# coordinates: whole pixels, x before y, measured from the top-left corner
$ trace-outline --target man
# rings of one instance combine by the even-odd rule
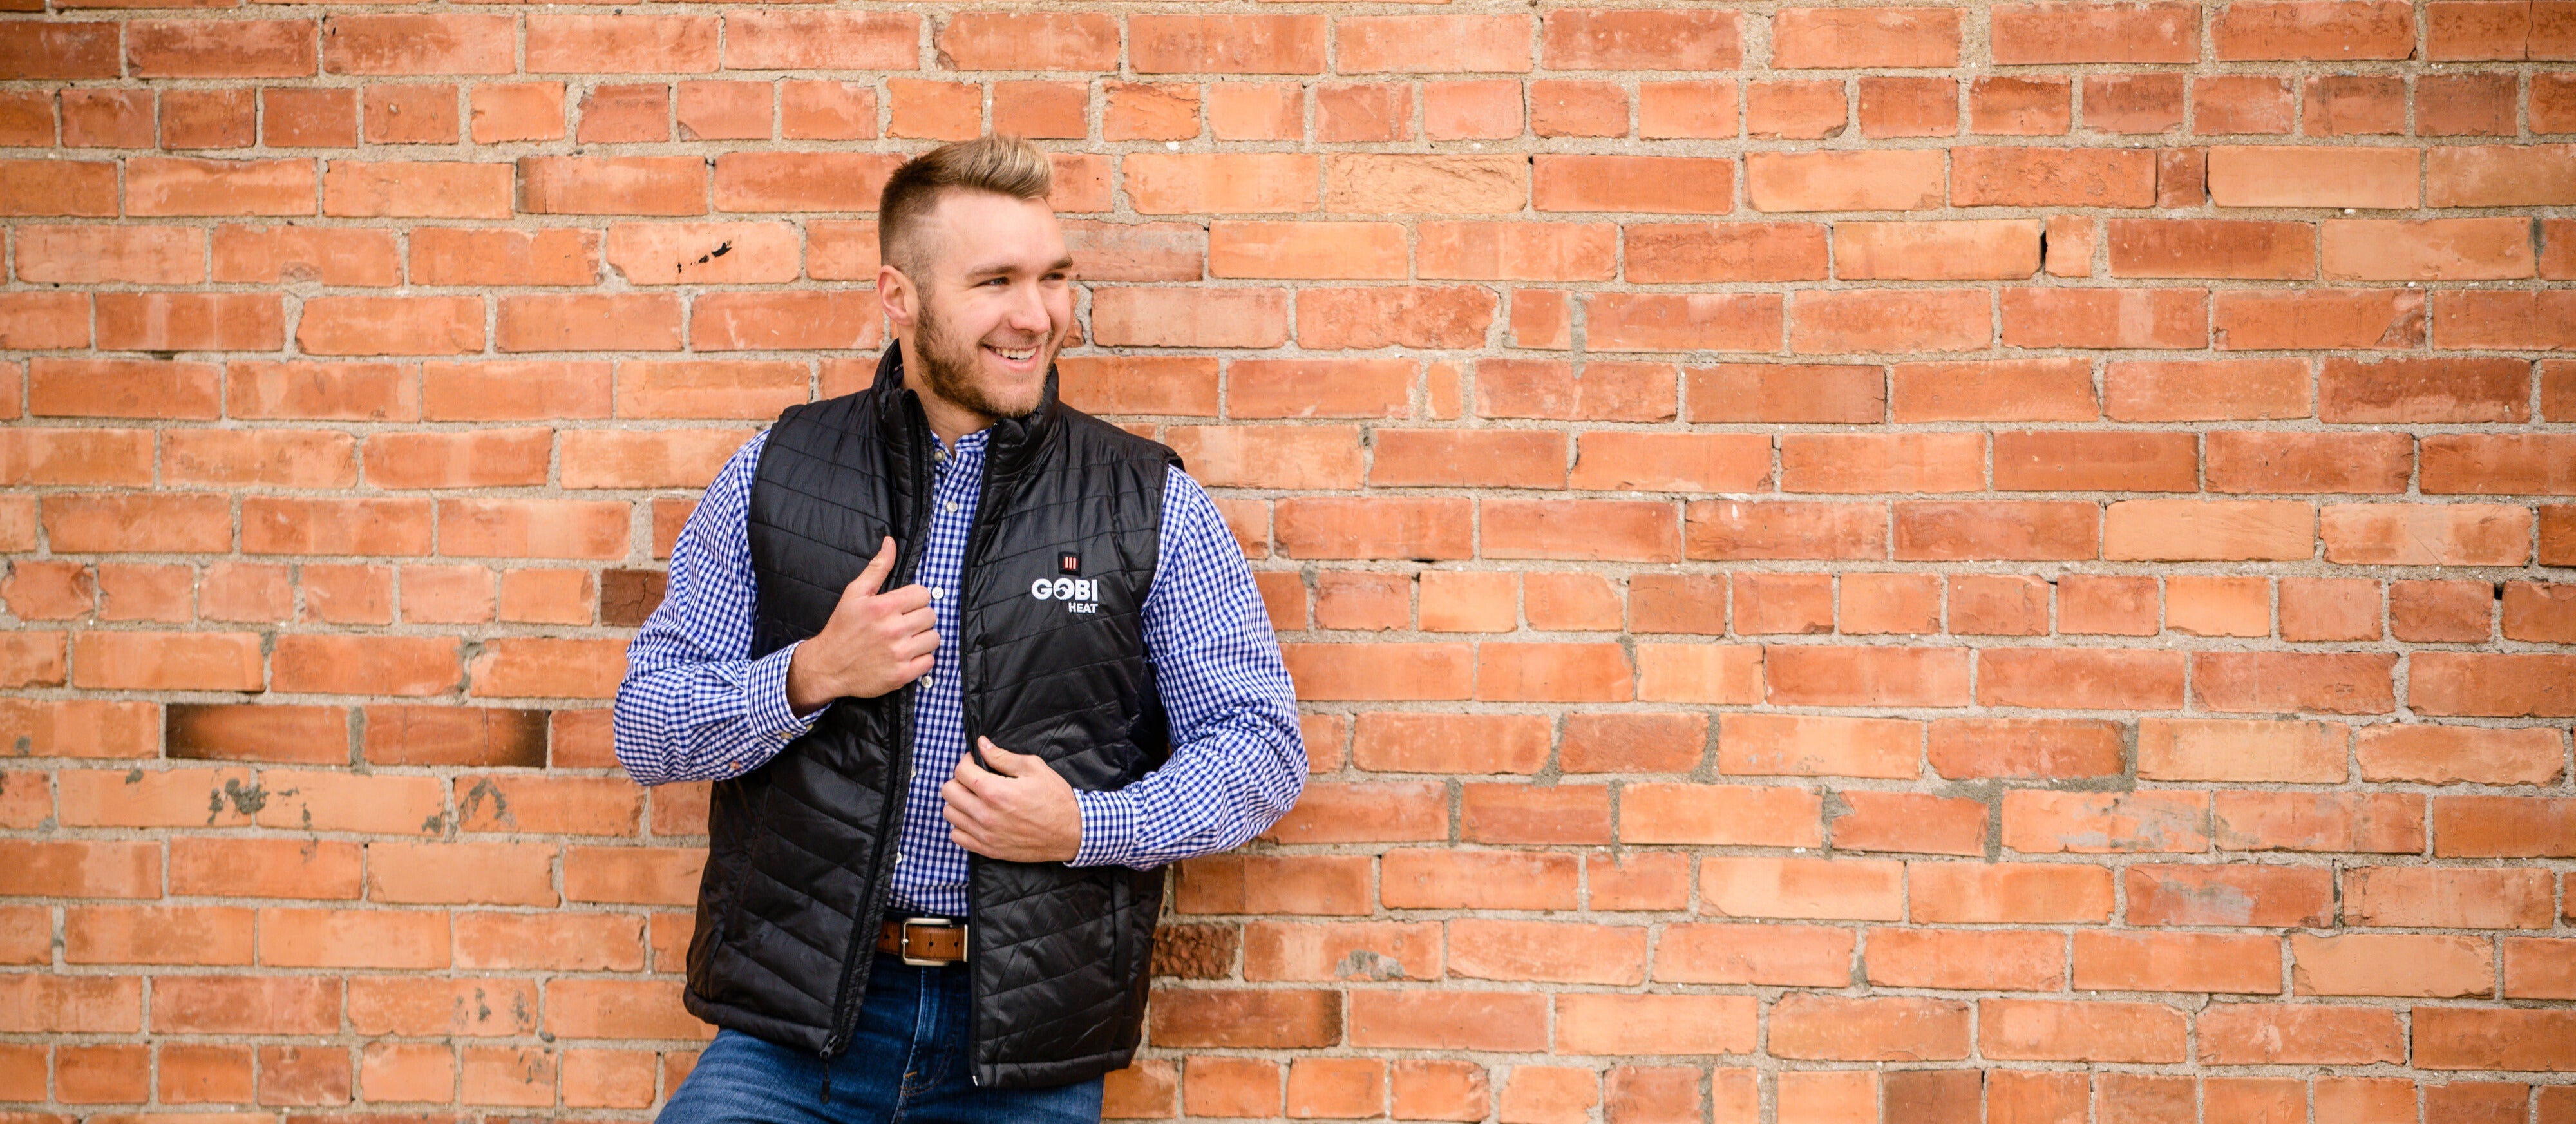
[[[1277,821],[1301,790],[1305,768],[1290,685],[1248,570],[1214,505],[1167,449],[1059,404],[1052,362],[1073,328],[1072,260],[1046,201],[1052,176],[1045,154],[1011,137],[933,149],[894,172],[880,202],[880,299],[894,336],[867,391],[790,408],[724,466],[675,544],[666,598],[636,637],[616,705],[616,754],[639,783],[713,778],[709,850],[687,967],[686,1008],[722,1029],[664,1110],[662,1121],[1096,1121],[1104,1073],[1127,1065],[1139,1041],[1162,864],[1235,846]]]

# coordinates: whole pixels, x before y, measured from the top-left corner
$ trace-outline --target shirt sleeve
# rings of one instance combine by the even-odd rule
[[[627,670],[614,703],[614,751],[630,775],[641,784],[729,778],[758,767],[807,730],[823,708],[799,717],[788,703],[785,686],[794,643],[758,659],[750,658],[756,591],[747,535],[747,508],[765,433],[749,439],[722,468],[683,527],[670,560],[665,597],[629,645]]]
[[[1264,607],[1238,546],[1213,502],[1196,482],[1175,467],[1166,481],[1156,574],[1143,608],[1144,641],[1168,717],[1175,748],[1162,766],[1121,790],[1076,792],[1083,838],[1072,866],[1119,865],[1145,869],[1237,846],[1275,824],[1301,793],[1308,767],[1297,724],[1294,692]]]

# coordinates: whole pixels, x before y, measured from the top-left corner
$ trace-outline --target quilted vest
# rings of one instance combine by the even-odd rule
[[[965,735],[1042,757],[1077,789],[1113,790],[1139,779],[1168,755],[1168,734],[1143,647],[1140,609],[1155,575],[1162,493],[1171,451],[1058,403],[1052,370],[1038,411],[994,425],[959,591]],[[874,699],[839,698],[808,731],[759,768],[712,786],[707,859],[688,959],[687,1009],[706,1021],[828,1057],[846,1050],[871,966],[878,923],[891,901],[891,873],[911,767],[913,687]],[[983,1087],[1047,1086],[1082,1080],[1125,1066],[1139,1043],[1162,872],[970,857],[971,1068]],[[747,531],[757,586],[754,658],[821,631],[842,592],[891,534],[901,555],[887,589],[912,582],[927,538],[934,444],[916,393],[904,387],[900,349],[890,344],[869,390],[786,409],[766,439],[750,501]]]

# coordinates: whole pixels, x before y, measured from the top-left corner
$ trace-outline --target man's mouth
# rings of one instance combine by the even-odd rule
[[[1026,363],[1033,359],[1041,350],[1040,346],[1035,344],[1022,348],[1005,348],[985,343],[985,348],[1009,362],[1015,364]]]

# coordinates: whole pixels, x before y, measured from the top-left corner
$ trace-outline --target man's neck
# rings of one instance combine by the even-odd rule
[[[905,360],[903,370],[906,387],[915,391],[922,405],[927,422],[944,448],[953,448],[963,436],[989,427],[995,422],[995,418],[946,399],[933,389],[917,364],[920,353],[908,338],[899,341]]]

